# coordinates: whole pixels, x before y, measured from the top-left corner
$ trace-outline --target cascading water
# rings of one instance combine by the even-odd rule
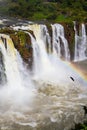
[[[33,24],[35,25],[31,26],[30,25],[26,27],[27,26],[23,27],[25,26],[19,27],[21,26],[15,27],[12,28],[16,30],[20,29],[25,30],[33,30],[34,32],[35,34],[36,32],[36,37],[39,37],[40,42],[41,40],[44,44],[45,49],[46,48],[49,53],[54,53],[54,55],[67,61],[71,60],[70,59],[70,54],[67,40],[64,35],[64,29],[62,25],[58,24],[53,24],[51,25],[52,31],[52,39],[50,36],[46,25],[39,24],[41,25],[35,24],[37,25]],[[34,28],[40,28],[38,29],[39,31],[39,36],[38,35]],[[32,26],[32,29],[31,28]]]
[[[32,44],[33,50],[33,54],[34,64],[33,62],[34,68],[34,80],[38,80],[38,79],[42,81],[44,81],[50,83],[56,84],[60,84],[62,85],[67,84],[66,86],[71,83],[70,76],[74,77],[76,79],[79,77],[74,73],[72,71],[63,61],[58,58],[58,53],[54,54],[57,48],[55,48],[55,45],[53,45],[53,52],[49,53],[47,52],[45,40],[44,42],[43,38],[44,40],[44,36],[46,40],[46,36],[43,35],[44,31],[44,27],[45,27],[45,30],[47,30],[45,26],[41,25],[34,24],[36,25],[31,25],[30,24],[29,29],[33,31],[35,38],[29,33],[29,34],[31,37]],[[56,36],[60,36],[64,41],[65,40],[64,35],[63,29],[62,26],[58,25],[54,25],[53,33],[55,32],[54,30],[56,30]],[[66,42],[64,44],[66,43],[66,47],[65,47],[67,51],[66,50],[67,56],[66,60],[67,59],[69,58],[69,54],[67,53],[68,49],[67,44]],[[53,38],[55,42],[54,34],[53,37]],[[62,29],[60,29],[61,27]],[[46,34],[48,33],[44,33]],[[50,39],[50,37],[48,38]],[[48,40],[50,41],[52,40]],[[51,44],[50,42],[49,44]],[[54,44],[56,43],[52,43]],[[63,83],[62,81],[63,79]],[[45,31],[46,32],[48,31]],[[63,69],[60,69],[61,68]]]
[[[63,56],[65,59],[66,60],[70,60],[70,56],[68,44],[67,40],[65,38],[64,33],[64,29],[62,25],[58,24],[53,24],[55,25],[50,25],[52,26],[53,38],[52,37],[53,41],[52,39],[53,43],[53,52],[54,54],[60,56],[58,57],[62,57],[62,53],[64,53]]]
[[[12,41],[9,36],[3,34],[1,35],[0,36],[4,38],[3,39],[6,39],[6,42],[7,43],[3,43],[2,39],[0,41],[0,48],[3,55],[4,60],[5,72],[5,73],[7,77],[7,81],[10,87],[12,87],[14,83],[15,88],[16,87],[21,87],[22,85],[22,83],[19,72],[16,60],[17,60],[16,57],[16,49],[15,51],[14,46],[12,42]],[[16,81],[18,80],[18,82],[16,85]],[[5,45],[6,44],[6,46],[7,46],[5,49]]]
[[[85,113],[83,107],[83,106],[87,106],[87,89],[85,86],[87,85],[83,80],[67,63],[58,58],[62,55],[60,47],[64,47],[65,52],[64,50],[65,59],[69,61],[69,53],[67,43],[65,38],[64,37],[64,32],[63,27],[57,24],[52,25],[53,34],[53,38],[55,42],[51,43],[51,39],[48,32],[47,27],[44,25],[40,25],[34,24],[29,26],[25,28],[29,31],[24,32],[28,33],[31,38],[32,45],[33,51],[33,69],[31,75],[27,74],[30,72],[24,67],[22,59],[19,53],[14,47],[13,43],[9,36],[0,34],[0,50],[3,56],[3,62],[5,70],[4,69],[5,73],[7,80],[7,81],[0,90],[0,129],[7,130],[21,129],[28,130],[40,130],[49,129],[70,130],[73,126],[74,128],[75,123],[79,123],[84,121],[86,117],[84,113]],[[30,34],[29,30],[33,31],[33,35],[31,32]],[[24,27],[20,28],[25,30],[25,29]],[[58,44],[61,46],[56,46],[56,44]],[[2,36],[4,39],[6,40],[2,40]],[[55,34],[57,37],[57,41],[56,39]],[[61,52],[60,56],[59,55]]]
[[[25,101],[25,94],[28,99],[32,94],[33,86],[33,85],[30,80],[29,74],[28,74],[26,69],[24,67],[20,56],[16,49],[14,47],[13,43],[11,39],[8,35],[2,34],[0,34],[0,52],[2,53],[3,57],[4,71],[6,78],[7,79],[5,84],[3,85],[1,86],[3,86],[0,92],[0,100],[1,98],[0,102],[2,105],[2,102],[8,103],[8,105],[10,100],[10,104],[11,102],[13,106],[14,104],[14,102],[19,104],[22,105],[23,105],[24,102],[22,101]],[[26,83],[28,80],[29,84],[29,85]],[[3,93],[6,93],[4,96]],[[27,77],[25,80],[25,76]],[[28,91],[29,89],[29,93]],[[31,93],[30,91],[31,89]],[[15,94],[16,92],[16,96]]]
[[[45,27],[42,25],[31,25],[30,28],[33,32],[36,38],[36,40],[32,37],[31,36],[32,42],[32,43],[34,50],[33,48],[34,52],[33,51],[34,55],[34,60],[35,62],[34,63],[35,67],[38,62],[39,64],[37,66],[39,65],[39,69],[40,73],[38,74],[41,74],[43,70],[43,73],[49,71],[50,71],[51,65],[51,64],[49,60],[46,48],[46,45],[45,40],[46,40],[43,35],[43,31],[42,33],[43,29],[41,29]],[[46,63],[49,67],[47,69],[46,65]],[[35,69],[36,71],[36,68]],[[38,71],[38,68],[37,69]]]
[[[51,38],[50,36],[47,28],[46,25],[40,25],[41,32],[40,30],[41,34],[40,33],[41,37],[41,38],[45,44],[45,46],[47,49],[48,53],[51,53],[52,49]]]
[[[79,35],[78,36],[77,31],[75,23],[74,23],[75,37],[75,54],[74,61],[79,61],[87,59],[87,39],[85,26],[86,25],[82,24],[81,29],[81,34]]]

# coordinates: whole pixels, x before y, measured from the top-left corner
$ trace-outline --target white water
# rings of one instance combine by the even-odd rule
[[[74,23],[75,37],[75,54],[74,61],[79,61],[87,59],[87,42],[86,29],[84,24],[82,24],[81,28],[80,32],[81,31],[80,33],[82,33],[78,35],[77,32],[75,24]]]
[[[14,102],[20,104],[18,105],[23,105],[23,103],[26,103],[25,100],[27,98],[29,98],[33,95],[32,93],[33,87],[33,83],[31,87],[31,84],[30,77],[23,65],[22,60],[19,54],[16,49],[15,49],[12,41],[9,36],[2,34],[0,34],[0,50],[3,56],[3,60],[5,71],[5,73],[7,81],[3,87],[1,88],[0,95],[0,100],[1,98],[0,102],[5,102],[6,104],[10,102],[10,103],[14,104]],[[2,41],[2,36],[5,41],[6,38],[6,42],[5,44],[3,40]],[[28,86],[27,83],[25,82],[29,82]],[[26,76],[27,78],[23,77]],[[2,94],[5,93],[4,95]],[[26,98],[24,98],[25,96]]]
[[[1,45],[0,43],[0,48],[4,58],[5,73],[6,74],[8,83],[10,86],[10,87],[13,86],[13,83],[15,87],[19,87],[22,86],[22,83],[19,72],[16,59],[16,49],[15,51],[14,46],[10,38],[8,37],[10,36],[7,36],[3,34],[3,35],[0,36],[6,38],[7,42],[6,40],[7,44],[7,49],[6,49],[4,44],[6,44],[2,42],[4,41],[0,40]],[[16,83],[17,79],[18,81],[17,86]]]
[[[64,33],[64,29],[62,25],[58,24],[55,24],[51,25],[52,27],[53,39],[52,37],[53,45],[53,51],[54,55],[58,55],[61,59],[62,55],[62,52],[61,54],[63,48],[63,54],[64,52],[63,57],[64,58],[66,59],[64,60],[68,60],[66,61],[70,60],[70,54],[67,40],[65,38]]]
[[[48,52],[50,53],[53,52],[54,54],[55,55],[60,58],[65,59],[63,60],[69,61],[70,59],[70,54],[67,40],[64,35],[64,29],[62,25],[58,24],[53,24],[51,25],[52,31],[52,39],[50,36],[47,28],[46,25],[43,25],[39,24],[41,25],[36,24],[36,25],[34,24],[32,25],[26,26],[21,26],[11,27],[15,30],[20,30],[18,29],[25,30],[31,30],[35,31],[33,25],[35,26],[36,26],[36,28],[39,26],[40,29],[38,30],[40,31],[39,34],[40,34],[39,36],[39,40],[43,42],[44,42],[44,46],[46,47]],[[38,33],[37,36],[35,37],[38,37]],[[32,26],[33,28],[30,27]],[[52,44],[51,42],[52,40]]]
[[[5,35],[0,35],[1,36],[5,38],[6,38],[7,44],[7,50],[5,47],[4,43],[0,38],[0,51],[2,52],[5,69],[5,73],[7,78],[7,82],[5,86],[3,86],[0,90],[0,128],[4,130],[24,129],[24,130],[28,129],[35,130],[39,130],[37,129],[43,130],[46,128],[45,127],[49,129],[69,130],[77,123],[81,122],[86,118],[84,114],[83,106],[87,106],[87,90],[85,86],[86,85],[81,77],[66,63],[58,58],[58,56],[53,53],[47,53],[47,50],[45,42],[47,36],[49,40],[48,43],[50,43],[50,38],[49,36],[46,27],[42,25],[30,25],[29,27],[33,32],[35,36],[34,38],[31,33],[27,33],[30,35],[32,43],[33,51],[34,64],[33,67],[33,73],[30,77],[29,72],[24,66],[20,54],[15,49],[13,44],[9,36]],[[46,30],[45,32],[44,32],[46,36],[42,37],[43,35],[43,29]],[[70,76],[74,78],[74,82],[70,78]]]
[[[68,87],[68,85],[72,84],[72,82],[70,78],[71,76],[76,79],[76,84],[78,83],[78,79],[81,78],[71,69],[69,67],[67,64],[67,63],[64,62],[57,57],[59,56],[53,53],[56,51],[52,51],[54,52],[49,54],[48,52],[47,52],[45,44],[43,40],[42,33],[43,30],[42,29],[43,25],[39,25],[35,24],[37,25],[30,25],[30,29],[33,31],[35,38],[30,34],[29,34],[31,37],[32,44],[33,50],[33,54],[34,64],[33,62],[34,75],[33,80],[39,80],[43,82],[47,82],[53,84],[60,84],[62,86]],[[61,35],[61,34],[62,33],[58,34]],[[61,28],[60,31],[61,33]]]
[[[40,36],[45,45],[45,48],[46,46],[49,53],[53,51],[53,53],[54,55],[59,57],[61,59],[65,59],[63,60],[69,61],[71,56],[70,55],[70,51],[68,45],[67,39],[65,37],[64,33],[64,29],[62,25],[58,24],[53,24],[51,25],[52,31],[52,37],[50,37],[48,30],[46,26],[47,25],[39,25],[41,30],[40,29],[41,34],[40,35],[42,36]],[[79,31],[79,35],[77,32],[76,23],[74,23],[75,37],[75,48],[74,57],[74,61],[79,61],[87,59],[87,38],[85,24],[83,24],[81,25],[81,29]],[[11,27],[16,30],[22,29],[20,30],[31,30],[30,25],[28,26],[17,26]]]

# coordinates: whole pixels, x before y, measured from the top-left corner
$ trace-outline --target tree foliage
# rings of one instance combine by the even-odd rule
[[[22,18],[26,18],[32,20],[39,20],[44,19],[58,21],[68,21],[72,20],[70,21],[76,20],[81,21],[85,21],[87,20],[86,15],[87,17],[87,1],[85,0],[10,0],[11,4],[11,6],[8,11],[10,15],[20,17]]]

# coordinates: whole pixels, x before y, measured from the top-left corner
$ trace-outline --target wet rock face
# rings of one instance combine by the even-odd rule
[[[75,41],[75,37],[74,24],[75,23],[72,22],[68,23],[58,23],[62,25],[63,25],[64,29],[65,37],[67,39],[69,47],[71,59],[72,61],[74,58],[74,53]],[[47,26],[49,33],[51,37],[52,38],[52,29],[50,25],[51,24],[47,24]],[[60,39],[61,47],[62,49],[63,47],[62,46],[62,42]],[[63,57],[64,55],[64,51],[62,50],[63,55],[62,53]],[[77,27],[80,25],[78,24],[77,23],[78,26]],[[51,38],[51,43],[52,41],[52,40]]]
[[[86,28],[86,31],[87,30],[87,23],[85,24]],[[87,35],[87,31],[86,32],[86,36]]]
[[[12,38],[15,48],[18,50],[22,57],[25,63],[26,62],[30,68],[32,68],[33,56],[33,51],[31,41],[31,37],[30,39],[29,35],[22,31],[17,31],[19,32],[15,32],[15,34],[11,34],[10,37]]]
[[[64,25],[65,36],[68,42],[70,52],[71,58],[72,61],[74,58],[74,54],[75,40],[75,35],[74,26],[73,22],[71,23],[66,24],[68,23],[62,23],[63,27]]]
[[[61,56],[62,54],[61,58],[64,59],[63,57],[65,56],[65,52],[63,42],[62,44],[62,39],[60,37],[60,41],[61,51]]]
[[[3,56],[1,52],[0,53],[0,84],[4,84],[6,81],[5,68],[4,69]]]
[[[20,30],[21,31],[15,31],[9,28],[4,28],[6,29],[2,29],[1,28],[0,33],[2,33],[6,34],[10,36],[13,42],[16,49],[18,50],[24,61],[25,62],[26,62],[30,69],[31,67],[32,69],[33,57],[33,51],[32,46],[31,39],[28,34],[27,34],[24,32]],[[31,30],[30,33],[32,33]]]

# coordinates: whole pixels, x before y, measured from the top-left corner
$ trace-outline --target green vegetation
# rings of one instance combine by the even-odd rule
[[[33,20],[38,21],[36,20],[40,21],[41,20],[55,22],[69,22],[74,21],[74,20],[87,22],[87,1],[85,0],[7,0],[7,2],[6,6],[1,6],[2,13],[3,12],[4,12],[13,17],[13,16],[16,17],[21,18],[25,18],[29,20]]]
[[[87,126],[84,124],[82,125],[80,126],[82,126],[81,130],[87,130]]]
[[[74,35],[73,24],[71,24],[72,21],[87,22],[87,0],[9,0],[5,1],[3,0],[2,4],[0,8],[0,13],[1,13],[12,16],[12,17],[25,18],[29,20],[36,21],[45,21],[58,22],[63,24],[65,29],[65,33],[68,40],[70,44],[69,43],[69,47],[71,50],[71,55],[73,55],[74,48],[73,50],[74,44]],[[0,33],[4,33],[9,34],[13,41],[15,46],[18,50],[23,58],[25,62],[29,62],[28,59],[31,59],[30,62],[30,66],[32,66],[32,60],[33,60],[32,55],[33,52],[32,51],[31,40],[28,35],[21,31],[16,32],[16,31],[11,30],[7,28],[6,29],[0,30]],[[73,130],[87,130],[87,123],[83,123],[85,124],[80,124]],[[51,29],[48,23],[49,28],[49,32],[51,36]],[[57,129],[57,126],[56,127]]]
[[[87,130],[87,122],[86,122],[82,124],[78,124],[74,127],[76,128],[71,130]]]
[[[22,57],[25,63],[26,62],[31,69],[32,66],[33,57],[31,56],[33,56],[32,51],[31,39],[28,34],[27,34],[23,31],[19,30],[21,31],[15,31],[8,27],[9,28],[6,28],[0,29],[0,33],[2,33],[6,34],[10,36],[13,42],[16,49],[18,50]],[[30,33],[32,33],[31,30]],[[0,56],[1,58],[1,54]],[[30,62],[29,60],[30,58]]]

